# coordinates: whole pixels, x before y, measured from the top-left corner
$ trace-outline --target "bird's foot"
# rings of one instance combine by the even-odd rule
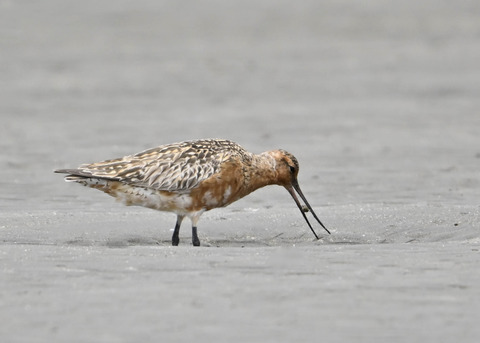
[[[179,244],[179,237],[174,235],[172,238],[172,246],[178,246]]]
[[[200,246],[200,241],[197,234],[197,229],[196,227],[192,227],[192,240],[193,246]]]

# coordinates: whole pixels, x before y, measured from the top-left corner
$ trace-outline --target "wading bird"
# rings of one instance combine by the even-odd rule
[[[180,226],[185,216],[189,217],[192,223],[192,244],[199,247],[200,243],[197,233],[197,224],[201,215],[206,211],[220,207],[224,207],[260,188],[269,185],[279,185],[285,187],[295,201],[309,227],[317,239],[319,238],[304,213],[309,210],[321,226],[330,233],[317,216],[301,191],[297,179],[299,168],[298,160],[291,154],[283,150],[272,150],[257,155],[247,151],[234,142],[220,139],[205,139],[164,145],[120,158],[82,165],[76,169],[61,169],[54,172],[67,174],[65,180],[100,190],[116,198],[126,205],[136,205],[163,211],[173,212],[178,216],[172,238],[172,245],[178,245]],[[306,209],[301,205],[295,191],[305,203]]]

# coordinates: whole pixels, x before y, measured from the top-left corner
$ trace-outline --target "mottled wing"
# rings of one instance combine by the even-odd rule
[[[132,155],[117,159],[79,166],[75,173],[71,171],[65,171],[74,175],[119,181],[137,186],[169,191],[186,191],[196,187],[201,182],[218,172],[222,163],[243,149],[234,143],[228,141],[212,140],[204,140],[167,145],[151,149]],[[235,144],[236,149],[231,149],[231,144]]]
[[[228,157],[224,152],[201,149],[189,146],[169,146],[166,148],[160,148],[147,150],[134,156],[136,162],[134,167],[123,170],[119,175],[125,180],[139,186],[143,186],[160,190],[175,191],[182,191],[194,188],[202,181],[210,177],[219,171],[221,163]]]

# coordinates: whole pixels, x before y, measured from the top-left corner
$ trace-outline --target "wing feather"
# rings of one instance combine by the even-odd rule
[[[187,191],[196,187],[200,183],[220,171],[222,163],[235,156],[245,159],[251,159],[251,154],[235,143],[225,140],[199,140],[160,146],[132,155],[110,160],[84,165],[75,170],[61,171],[73,175],[119,181],[141,187],[170,191]]]

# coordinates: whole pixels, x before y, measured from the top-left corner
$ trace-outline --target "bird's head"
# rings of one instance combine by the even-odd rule
[[[319,224],[330,234],[329,230],[322,223],[315,213],[313,209],[308,202],[300,188],[297,178],[299,170],[299,163],[295,156],[284,150],[276,150],[268,152],[275,160],[276,182],[275,183],[286,188],[291,195],[301,212],[311,230],[317,239],[319,239],[306,216],[305,212],[310,211]],[[302,206],[297,196],[297,193],[306,205]]]

